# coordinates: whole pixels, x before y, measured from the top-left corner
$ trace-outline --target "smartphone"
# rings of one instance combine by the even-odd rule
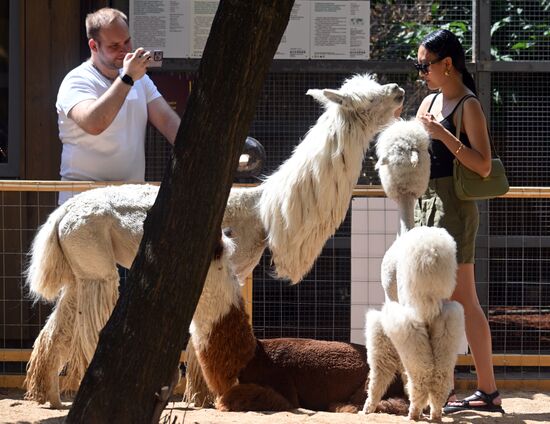
[[[163,56],[163,51],[161,50],[155,50],[151,51],[150,59],[147,63],[147,67],[160,67],[162,66]]]

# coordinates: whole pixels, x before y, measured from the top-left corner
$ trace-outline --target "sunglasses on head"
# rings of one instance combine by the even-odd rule
[[[433,64],[440,62],[444,58],[439,58],[433,61],[427,62],[422,63],[418,62],[413,63],[413,65],[417,71],[423,74],[428,74],[429,72],[429,67]]]

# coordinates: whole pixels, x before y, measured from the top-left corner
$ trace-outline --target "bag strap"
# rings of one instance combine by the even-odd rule
[[[459,101],[457,112],[456,138],[460,141],[460,133],[462,121],[463,109],[465,100],[469,98],[474,97],[475,99],[476,95],[469,94],[465,96]],[[487,129],[490,142],[490,145],[495,157],[499,159],[499,156],[496,151],[489,129]]]
[[[436,93],[433,97],[428,109],[427,112],[430,112],[433,105],[437,97],[440,93],[438,93],[440,92]]]

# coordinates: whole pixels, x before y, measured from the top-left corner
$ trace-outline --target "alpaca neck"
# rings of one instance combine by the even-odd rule
[[[214,326],[221,318],[228,314],[232,307],[239,304],[242,300],[239,281],[234,275],[229,263],[228,258],[224,257],[222,259],[213,261],[209,269],[200,298],[195,311],[190,327],[190,331],[194,345],[197,350],[203,349]]]
[[[228,311],[215,322],[205,340],[201,340],[198,346],[195,342],[195,334],[193,339],[198,359],[206,381],[211,391],[216,395],[220,395],[224,393],[237,383],[238,376],[254,356],[257,341],[254,335],[249,321],[249,317],[244,308],[242,297],[237,305],[231,305]]]
[[[273,174],[263,184],[264,189],[260,201],[260,215],[267,234],[267,240],[278,277],[288,279],[296,283],[308,272],[321,251],[328,238],[332,236],[345,217],[348,209],[354,187],[360,174],[364,153],[377,128],[367,129],[360,123],[347,121],[345,115],[327,111],[309,132],[290,158]]]
[[[397,201],[398,204],[400,224],[399,235],[402,235],[414,227],[414,210],[416,199],[411,195],[402,195]]]

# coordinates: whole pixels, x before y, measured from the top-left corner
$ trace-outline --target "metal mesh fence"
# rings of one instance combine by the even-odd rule
[[[525,1],[490,1],[493,34],[492,39],[492,54],[494,59],[501,60],[529,60],[538,61],[550,59],[550,2],[543,0],[529,0]]]
[[[35,338],[44,324],[51,311],[50,306],[39,302],[33,305],[24,283],[23,272],[26,262],[26,256],[37,228],[42,224],[57,205],[57,193],[11,192],[0,192],[0,231],[1,241],[0,262],[1,266],[0,283],[0,349],[20,349],[31,348]],[[18,362],[0,362],[0,373],[7,374],[24,374],[26,364]]]
[[[451,1],[426,2],[412,1],[371,1],[371,59],[378,60],[400,60],[416,58],[416,51],[419,43],[425,35],[439,28],[447,28],[452,30],[462,37],[464,47],[467,51],[467,61],[471,56],[472,39],[470,30],[472,19],[472,1],[458,0]]]
[[[493,97],[491,127],[497,153],[501,155],[506,166],[511,185],[520,185],[547,186],[550,181],[550,167],[545,166],[550,160],[550,149],[548,145],[550,130],[550,87],[548,83],[549,73],[540,73],[511,72],[509,73],[493,73],[491,90]]]

